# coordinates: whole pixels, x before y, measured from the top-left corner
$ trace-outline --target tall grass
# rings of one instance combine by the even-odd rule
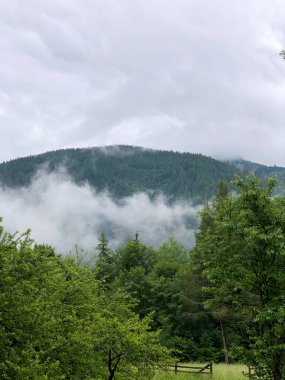
[[[235,365],[217,364],[213,364],[213,374],[212,376],[205,374],[201,375],[195,374],[188,374],[178,373],[177,375],[172,371],[157,374],[155,377],[155,380],[202,380],[200,379],[207,380],[245,380],[249,378],[243,375],[243,372],[248,373],[248,368],[244,365]]]

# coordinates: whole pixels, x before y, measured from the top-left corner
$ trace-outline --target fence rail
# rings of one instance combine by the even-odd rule
[[[255,371],[255,367],[250,365],[248,367],[248,371],[246,374],[244,371],[242,372],[244,376],[249,377],[247,378],[252,379],[254,375]]]
[[[205,374],[212,375],[213,373],[213,367],[212,362],[211,362],[204,366],[194,366],[180,365],[176,363],[175,365],[170,367],[171,370],[175,372],[175,374],[182,373],[201,374]]]

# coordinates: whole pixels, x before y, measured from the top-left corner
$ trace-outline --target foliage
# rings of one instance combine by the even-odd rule
[[[133,302],[121,292],[107,293],[102,290],[100,282],[96,280],[92,268],[71,256],[65,258],[55,254],[54,250],[49,246],[33,244],[28,232],[20,236],[6,233],[1,226],[0,235],[0,342],[0,379],[107,379],[111,379],[118,372],[117,379],[125,377],[126,372],[138,379],[152,378],[155,367],[167,363],[169,356],[169,351],[158,343],[158,332],[150,331],[151,318],[148,316],[142,320],[133,311]]]
[[[102,310],[98,320],[96,320],[96,325],[101,324],[99,330],[106,332],[97,340],[98,349],[103,352],[105,356],[105,360],[108,364],[110,379],[117,373],[116,379],[137,378],[152,378],[155,373],[155,369],[160,367],[165,368],[166,365],[170,363],[169,351],[160,345],[158,339],[159,332],[154,332],[150,331],[151,316],[148,316],[141,320],[138,315],[131,310],[127,301],[123,294],[117,293]]]
[[[276,183],[275,179],[269,179],[266,187],[260,186],[260,180],[254,176],[250,176],[243,180],[238,178],[233,182],[239,190],[238,196],[229,195],[221,198],[202,212],[203,227],[197,237],[196,250],[200,256],[204,274],[207,280],[207,285],[205,289],[208,294],[208,299],[206,303],[209,309],[218,310],[232,316],[236,314],[237,318],[243,320],[249,340],[249,349],[246,354],[247,360],[255,365],[258,371],[265,371],[269,378],[278,380],[282,377],[285,349],[283,324],[281,323],[284,306],[284,293],[285,275],[283,270],[285,262],[285,221],[284,214],[277,206],[281,201],[272,198],[272,193]]]
[[[114,263],[115,257],[113,251],[110,249],[108,240],[104,233],[101,233],[99,237],[99,241],[96,249],[98,254],[96,263],[96,278],[100,280],[102,284],[109,285],[114,279]]]
[[[172,239],[162,244],[159,249],[149,248],[140,242],[137,235],[135,239],[131,239],[115,252],[112,273],[116,273],[114,281],[109,289],[122,289],[137,301],[134,309],[141,317],[145,317],[148,313],[153,312],[152,330],[161,330],[160,341],[169,348],[174,350],[181,360],[210,360],[218,360],[220,356],[219,338],[216,331],[214,322],[204,309],[200,299],[202,292],[192,272],[189,252],[182,246]],[[100,260],[97,265],[101,265]]]
[[[280,380],[284,377],[285,349],[285,272],[285,197],[272,197],[276,181],[270,178],[266,186],[255,175],[243,179],[237,178],[234,182],[236,193],[231,193],[230,187],[222,181],[218,186],[215,201],[206,204],[201,214],[201,222],[194,249],[190,253],[172,238],[157,248],[147,246],[140,241],[138,234],[115,251],[110,249],[107,238],[102,232],[97,247],[96,259],[87,264],[79,256],[58,256],[50,246],[34,244],[28,232],[21,235],[7,233],[0,224],[0,377],[4,379],[123,379],[151,379],[160,367],[165,368],[171,361],[170,354],[181,361],[197,360],[206,361],[238,360],[255,365],[255,378]]]

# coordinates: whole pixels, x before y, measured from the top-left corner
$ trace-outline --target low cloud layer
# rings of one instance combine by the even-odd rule
[[[4,227],[11,232],[17,230],[22,232],[28,228],[32,228],[32,237],[39,243],[47,243],[55,247],[58,252],[65,253],[72,251],[77,244],[90,254],[94,254],[100,232],[107,234],[111,246],[115,248],[123,244],[126,239],[134,237],[137,230],[140,235],[140,239],[147,244],[157,245],[172,237],[189,247],[194,243],[194,231],[198,225],[197,213],[198,209],[191,206],[190,202],[177,202],[172,205],[168,205],[164,197],[160,196],[152,202],[145,193],[141,193],[116,201],[106,193],[97,193],[87,185],[78,187],[63,171],[57,173],[47,174],[43,172],[39,173],[28,188],[0,190],[0,214],[3,218]]]

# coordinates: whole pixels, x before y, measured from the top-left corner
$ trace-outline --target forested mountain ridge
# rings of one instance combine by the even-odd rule
[[[198,154],[146,149],[139,147],[120,145],[116,146],[68,149],[64,149],[16,159],[0,164],[0,186],[5,187],[15,188],[29,185],[39,169],[43,168],[49,173],[64,167],[73,180],[78,184],[87,183],[99,192],[107,190],[113,196],[119,198],[132,195],[137,192],[146,192],[152,197],[162,192],[169,200],[184,199],[190,199],[196,204],[212,198],[215,194],[218,184],[221,180],[230,181],[236,174],[243,175],[249,172],[255,171],[257,175],[266,178],[276,172],[279,179],[285,179],[285,168],[268,167],[242,160],[224,162]]]
[[[232,165],[198,154],[153,150],[130,146],[110,146],[102,148],[67,149],[48,152],[43,154],[16,159],[0,164],[0,184],[4,187],[19,187],[29,185],[33,177],[39,169],[45,168],[49,173],[61,167],[65,167],[68,173],[77,184],[88,183],[98,191],[108,190],[114,196],[119,198],[131,195],[137,192],[147,192],[151,196],[163,192],[170,200],[191,198],[196,203],[211,198],[215,193],[219,180],[231,180],[235,173],[239,171]]]
[[[245,173],[254,173],[259,177],[263,179],[266,179],[274,175],[275,175],[279,178],[278,179],[284,182],[285,180],[285,169],[284,167],[274,166],[268,166],[245,160],[241,159],[236,159],[238,160],[234,160],[226,161],[230,164],[233,165],[242,172]]]

